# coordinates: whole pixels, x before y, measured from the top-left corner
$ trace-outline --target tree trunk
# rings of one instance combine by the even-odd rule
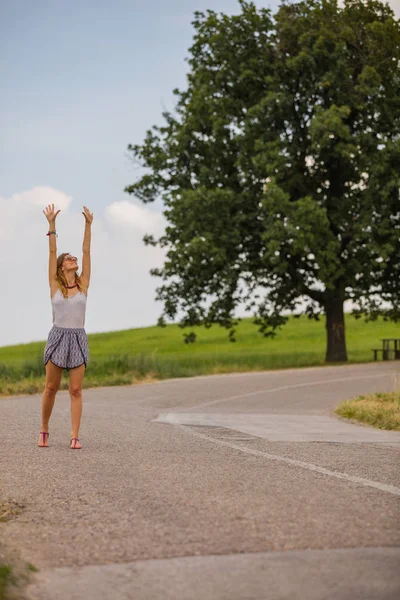
[[[348,362],[345,338],[345,327],[344,318],[343,301],[341,296],[335,297],[325,305],[327,340],[326,362]]]

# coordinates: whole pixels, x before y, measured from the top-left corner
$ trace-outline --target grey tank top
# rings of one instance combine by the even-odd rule
[[[85,321],[86,305],[87,297],[85,293],[79,292],[69,298],[65,298],[59,288],[51,299],[53,316],[53,324],[56,326],[66,328],[84,328]]]

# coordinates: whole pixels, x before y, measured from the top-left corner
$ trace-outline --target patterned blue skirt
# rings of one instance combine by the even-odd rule
[[[87,335],[84,328],[64,328],[53,325],[52,329],[50,330],[44,352],[44,364],[46,365],[49,360],[57,366],[67,370],[78,367],[83,364],[87,365],[89,358],[89,352]]]

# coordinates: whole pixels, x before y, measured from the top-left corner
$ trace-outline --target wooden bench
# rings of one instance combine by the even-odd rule
[[[374,354],[374,361],[378,361],[378,353],[382,353],[382,360],[399,360],[400,358],[400,351],[396,349],[390,348],[374,348],[372,350]]]
[[[382,360],[388,360],[387,352],[389,352],[385,349],[381,348],[375,349],[377,348],[373,349],[372,350],[374,354],[374,361],[377,361],[378,359],[378,353],[381,352],[382,354]]]

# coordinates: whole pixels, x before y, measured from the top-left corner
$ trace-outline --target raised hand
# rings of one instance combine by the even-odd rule
[[[85,211],[81,213],[84,215],[86,223],[91,225],[93,220],[93,213],[90,213],[89,209],[87,207],[83,206],[84,210]]]
[[[55,213],[54,204],[50,205],[49,204],[43,212],[45,215],[49,223],[53,223],[54,225],[57,216],[61,209],[56,212]]]

